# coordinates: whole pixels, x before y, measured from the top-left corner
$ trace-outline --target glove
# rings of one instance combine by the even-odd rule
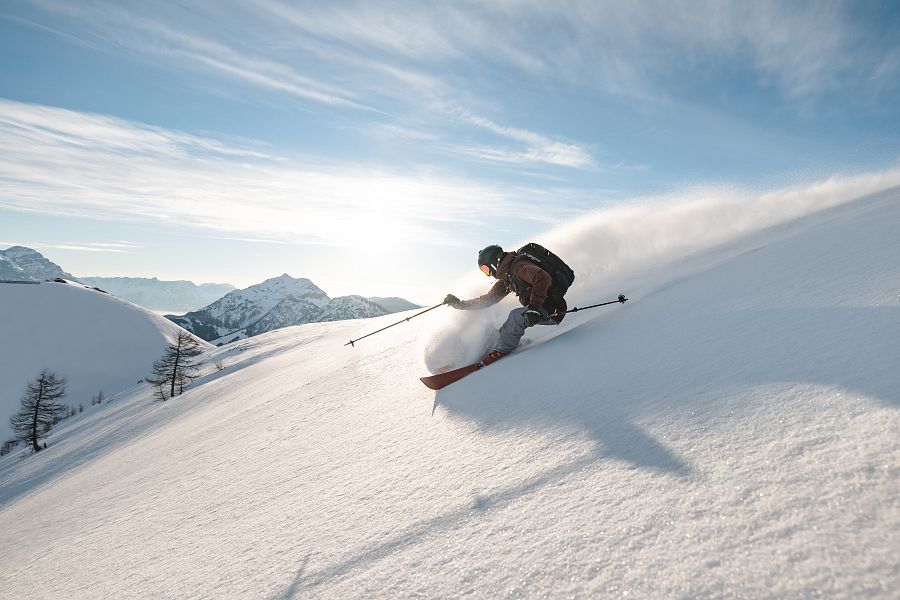
[[[453,294],[448,294],[445,298],[443,303],[449,306],[454,308],[458,308],[463,302]]]
[[[543,317],[541,313],[537,310],[533,309],[528,309],[523,313],[524,320],[524,324],[526,328],[533,326],[537,324],[541,321]]]

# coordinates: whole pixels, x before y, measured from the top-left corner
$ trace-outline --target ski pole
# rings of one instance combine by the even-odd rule
[[[431,307],[404,319],[356,339],[348,342],[343,346],[350,345],[355,348],[355,343],[365,338],[385,330],[389,328],[412,319],[446,304],[443,302],[439,304]]]
[[[561,314],[566,314],[572,312],[576,312],[589,309],[612,304],[619,303],[624,304],[628,299],[621,293],[616,300],[592,305],[584,307],[576,307],[572,309],[567,310],[562,313],[555,312],[552,316],[551,314],[550,317],[557,316]]]

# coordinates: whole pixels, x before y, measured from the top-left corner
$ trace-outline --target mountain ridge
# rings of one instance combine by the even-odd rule
[[[398,311],[390,310],[362,296],[352,295],[332,298],[307,278],[294,278],[286,273],[240,290],[234,290],[215,302],[199,310],[180,315],[165,315],[171,320],[201,338],[219,345],[285,327],[312,323],[376,317]],[[406,305],[417,308],[414,304],[399,298],[384,299],[389,307],[409,310]]]
[[[188,280],[161,280],[156,277],[75,277],[34,249],[22,246],[13,246],[0,252],[0,281],[39,281],[60,278],[94,287],[147,309],[161,311],[185,311],[182,315],[168,314],[164,316],[206,340],[221,342],[222,336],[238,339],[282,327],[324,321],[372,317],[419,308],[416,304],[399,297],[365,297],[354,295],[332,299],[307,278],[295,279],[286,273],[240,290],[231,284],[207,283],[197,284]],[[238,296],[228,296],[234,292],[243,292]],[[324,306],[333,301],[330,307]]]
[[[236,289],[234,285],[227,283],[203,283],[197,284],[189,280],[161,280],[156,277],[105,277],[97,276],[85,277],[78,278],[85,284],[98,287],[116,296],[143,307],[153,310],[184,311],[195,310],[211,303]]]

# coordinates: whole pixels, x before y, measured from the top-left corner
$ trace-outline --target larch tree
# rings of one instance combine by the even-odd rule
[[[157,387],[156,395],[163,401],[176,395],[176,387],[179,394],[183,392],[184,387],[199,376],[199,366],[201,362],[198,358],[204,351],[199,341],[192,335],[182,330],[168,346],[163,357],[154,362],[151,377],[146,380]]]
[[[43,370],[37,378],[28,384],[25,394],[22,398],[20,410],[9,419],[12,428],[20,439],[31,445],[35,452],[42,450],[38,442],[41,435],[46,434],[65,412],[67,408],[60,400],[65,396],[65,378],[59,378],[51,371]]]

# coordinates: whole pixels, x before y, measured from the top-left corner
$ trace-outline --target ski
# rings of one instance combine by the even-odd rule
[[[421,378],[420,379],[427,387],[433,390],[439,390],[480,369],[483,365],[479,362],[457,369]]]

